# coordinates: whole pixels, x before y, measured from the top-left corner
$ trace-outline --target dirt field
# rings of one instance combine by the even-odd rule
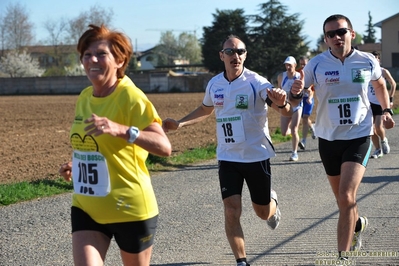
[[[0,183],[11,183],[26,180],[34,180],[47,178],[52,179],[58,177],[58,169],[60,164],[69,160],[72,152],[69,142],[68,134],[74,115],[74,108],[77,96],[1,96],[0,101],[0,164]],[[215,143],[215,126],[213,115],[199,125],[185,128],[168,134],[173,147],[174,154],[193,148]],[[185,115],[202,103],[203,93],[179,93],[174,94],[148,94],[148,98],[152,101],[162,118],[170,117],[178,119]],[[269,114],[269,125],[272,132],[279,126],[279,114],[272,109]],[[395,98],[395,106],[399,105],[399,97]]]

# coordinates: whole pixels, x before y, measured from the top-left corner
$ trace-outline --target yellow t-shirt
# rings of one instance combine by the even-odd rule
[[[74,189],[72,205],[81,209],[87,213],[98,223],[113,223],[145,220],[153,217],[158,214],[158,207],[148,171],[145,164],[148,155],[147,151],[136,145],[130,144],[124,139],[105,134],[96,137],[86,135],[84,129],[88,125],[83,122],[94,113],[101,117],[106,117],[110,120],[123,125],[134,126],[142,130],[155,121],[161,125],[162,121],[154,107],[142,91],[136,87],[128,77],[121,78],[113,93],[106,97],[100,98],[93,96],[93,86],[88,87],[82,91],[77,101],[75,112],[75,118],[70,133],[70,138],[73,151],[72,159],[73,163],[72,169]]]

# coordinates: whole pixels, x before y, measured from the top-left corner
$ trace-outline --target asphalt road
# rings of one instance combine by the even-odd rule
[[[273,188],[277,191],[282,215],[281,225],[274,232],[268,228],[265,221],[260,220],[253,212],[246,187],[244,189],[242,223],[246,239],[247,259],[253,265],[331,265],[334,261],[334,254],[336,250],[337,207],[320,161],[317,149],[317,140],[308,139],[307,150],[299,153],[299,162],[288,162],[291,143],[286,143],[275,146],[278,154],[272,161]],[[235,265],[235,261],[225,236],[223,218],[223,209],[219,191],[216,160],[176,171],[154,175],[153,182],[160,209],[159,224],[152,256],[151,265],[164,266],[203,265]],[[31,201],[0,208],[0,266],[31,265],[72,265],[70,225],[70,209],[71,193],[59,196]],[[368,217],[370,224],[363,237],[363,248],[358,257],[351,257],[351,263],[358,265],[399,265],[399,127],[386,131],[391,147],[391,153],[380,159],[371,159],[364,178],[358,192],[358,203],[360,214]],[[112,241],[105,265],[122,265],[116,243]]]

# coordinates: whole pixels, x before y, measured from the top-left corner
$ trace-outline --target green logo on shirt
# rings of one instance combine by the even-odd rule
[[[352,69],[352,82],[355,83],[364,83],[365,81],[366,71],[368,70],[364,69]]]
[[[237,109],[248,109],[248,95],[237,95],[236,98],[236,104],[235,104]]]

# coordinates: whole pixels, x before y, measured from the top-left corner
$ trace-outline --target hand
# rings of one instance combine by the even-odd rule
[[[300,72],[300,78],[295,80],[291,88],[291,93],[294,95],[298,95],[303,91],[304,85],[304,73],[302,69]]]
[[[179,127],[180,122],[179,124],[179,122],[173,119],[169,118],[168,118],[164,120],[163,119],[162,125],[162,129],[163,127],[164,132],[169,132],[169,130],[177,130]]]
[[[267,90],[267,95],[268,97],[275,105],[280,106],[284,106],[287,100],[287,93],[283,90],[279,88],[273,88],[269,90]]]
[[[123,126],[110,120],[106,117],[100,117],[95,114],[92,114],[92,116],[84,121],[87,124],[91,124],[84,128],[84,131],[85,129],[87,135],[91,135],[98,136],[105,133],[109,134],[113,136],[118,136],[118,134],[124,134],[127,130],[127,126]]]
[[[72,171],[71,173],[72,167],[72,162],[67,162],[69,163],[65,163],[60,166],[59,173],[64,179],[66,181],[71,181],[72,179]]]
[[[389,113],[385,113],[385,114],[381,116],[381,118],[383,122],[384,127],[387,129],[393,128],[395,126],[395,122],[392,117]]]

